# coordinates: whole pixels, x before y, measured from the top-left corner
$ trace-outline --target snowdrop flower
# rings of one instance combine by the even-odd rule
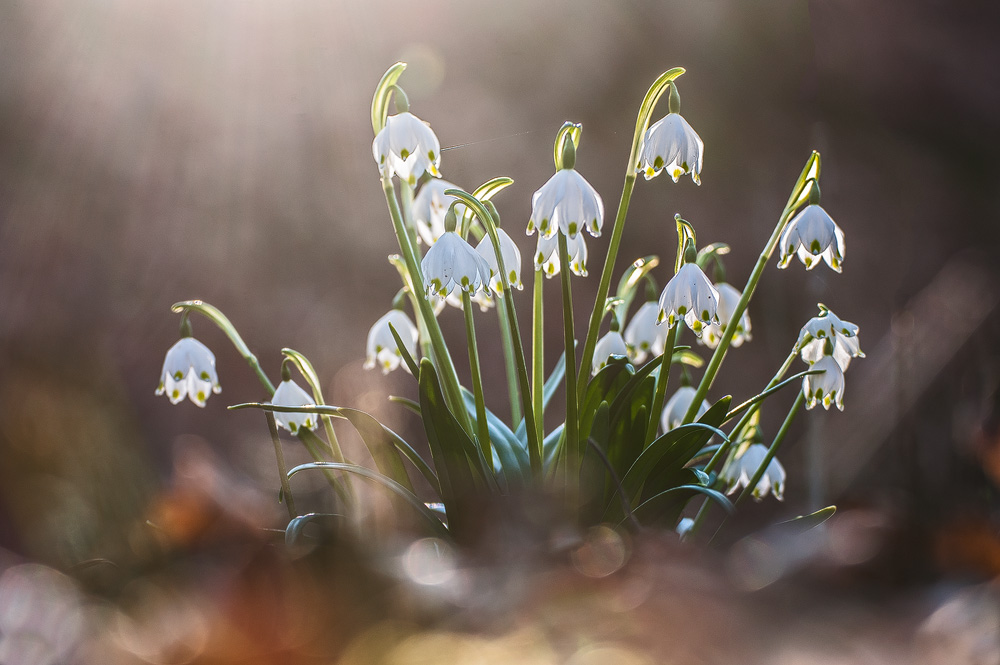
[[[210,393],[220,393],[221,389],[215,367],[215,356],[205,345],[192,337],[186,336],[175,343],[167,352],[161,372],[161,378],[155,394],[160,395],[166,393],[172,404],[176,404],[187,397],[199,407],[204,407]]]
[[[532,211],[527,228],[527,234],[531,235],[537,229],[541,235],[547,238],[553,237],[557,229],[569,238],[573,240],[584,227],[594,238],[599,236],[603,225],[604,207],[601,197],[591,185],[574,168],[563,168],[556,172],[532,197]]]
[[[739,458],[730,462],[720,475],[723,481],[727,482],[729,486],[726,493],[731,495],[739,489],[748,485],[768,454],[768,447],[759,443],[754,443],[749,446]],[[761,501],[770,491],[778,501],[782,501],[785,487],[786,474],[784,468],[776,458],[772,458],[765,471],[752,491],[752,496],[757,501]]]
[[[678,523],[675,528],[675,531],[681,539],[685,538],[694,525],[694,519],[687,517],[683,517]]]
[[[444,193],[447,189],[460,189],[457,185],[442,179],[432,179],[421,186],[413,201],[411,209],[412,219],[418,233],[418,241],[422,241],[431,246],[446,231],[445,224],[445,219],[448,209],[456,198]],[[460,220],[466,209],[465,204],[457,204],[455,211]]]
[[[607,365],[608,361],[612,355],[621,356],[627,356],[627,349],[626,344],[620,333],[616,331],[611,331],[606,334],[596,343],[592,363],[592,374],[596,374]]]
[[[673,328],[682,319],[697,336],[701,337],[705,325],[719,324],[718,311],[719,293],[702,270],[697,264],[692,262],[684,264],[668,283],[662,292],[659,301],[658,324],[666,320],[669,328]]]
[[[552,277],[560,273],[560,263],[558,249],[558,235],[547,238],[540,234],[534,259],[534,269],[543,271],[546,277]],[[583,234],[578,234],[572,238],[567,238],[567,246],[570,268],[573,273],[582,277],[587,276],[586,263],[588,254]]]
[[[629,322],[625,329],[624,338],[630,359],[636,363],[642,363],[650,352],[654,357],[663,353],[667,334],[669,333],[669,328],[657,324],[659,309],[658,304],[652,300],[642,305]]]
[[[664,407],[661,416],[661,424],[664,433],[680,425],[696,394],[696,389],[691,386],[682,386],[673,394]],[[706,399],[702,404],[698,409],[695,419],[699,418],[711,407]]]
[[[706,327],[699,342],[713,349],[718,346],[742,295],[739,290],[725,282],[721,282],[715,285],[719,295],[718,307],[717,312],[719,320],[719,324],[711,324]],[[751,341],[751,325],[748,312],[744,310],[731,341],[731,347],[739,347],[746,341]]]
[[[286,379],[279,384],[271,400],[271,405],[288,407],[315,406],[314,398],[292,380]],[[272,413],[278,425],[295,434],[302,428],[314,429],[317,423],[317,415],[312,413],[276,412]]]
[[[510,237],[501,227],[497,230],[502,258],[508,273],[507,278],[511,287],[522,291],[523,287],[520,276],[521,264],[521,256],[518,247]],[[492,243],[488,234],[485,234],[475,249],[489,265],[492,277],[489,282],[490,289],[498,295],[502,296],[503,288],[496,254]]]
[[[489,265],[482,256],[478,253],[457,233],[450,231],[443,234],[424,256],[421,264],[425,288],[429,294],[433,293],[443,297],[448,296],[457,286],[473,296],[481,289],[489,290],[489,284],[491,273]]]
[[[782,233],[779,241],[780,255],[778,267],[784,270],[796,254],[808,271],[819,265],[821,258],[832,269],[839,273],[843,270],[841,266],[845,251],[845,238],[843,232],[820,205],[812,203],[799,212],[788,224]]]
[[[639,154],[637,171],[642,172],[646,180],[656,177],[664,169],[676,184],[680,176],[689,173],[695,183],[700,185],[700,174],[703,162],[704,143],[687,121],[679,113],[670,113],[645,130]]]
[[[800,332],[797,344],[803,360],[811,364],[816,362],[826,355],[826,343],[829,338],[833,345],[833,357],[844,372],[854,357],[866,357],[860,348],[858,337],[859,329],[857,325],[842,320],[834,313],[821,304],[819,316],[811,318]]]
[[[445,305],[453,307],[460,310],[464,308],[461,289],[455,289],[445,298],[441,298],[432,294],[429,297],[435,310],[435,315],[438,315]],[[481,312],[486,312],[495,306],[494,298],[484,290],[480,290],[471,297],[471,302],[478,305]]]
[[[824,356],[812,364],[810,369],[826,371],[822,374],[808,375],[803,378],[802,390],[806,398],[806,410],[812,409],[820,400],[827,411],[833,402],[839,410],[844,411],[843,401],[845,388],[844,374],[840,366],[833,356]]]
[[[388,117],[384,127],[375,138],[372,145],[374,158],[384,176],[391,177],[395,174],[413,186],[425,172],[437,177],[441,176],[438,168],[440,161],[440,143],[431,128],[417,117],[407,111]]]
[[[367,336],[365,369],[372,369],[377,365],[382,368],[382,373],[386,374],[398,368],[402,362],[402,355],[393,336],[389,326],[394,327],[410,356],[415,358],[419,333],[416,327],[403,311],[394,309],[379,318],[371,328]],[[409,370],[404,363],[404,369]]]

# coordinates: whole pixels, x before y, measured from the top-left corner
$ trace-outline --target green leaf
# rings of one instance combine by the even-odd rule
[[[419,416],[420,414],[420,405],[414,400],[400,396],[390,395],[388,398],[390,402],[397,403],[401,405]]]
[[[581,441],[585,441],[589,437],[594,415],[601,402],[606,400],[621,389],[634,374],[634,367],[623,357],[612,357],[608,362],[589,382],[580,406],[579,418],[580,426],[579,435]]]
[[[542,401],[543,413],[548,406],[565,374],[565,351],[560,357],[547,380],[543,384],[543,399]],[[524,419],[522,418],[515,431],[516,438],[527,446],[527,439]]]
[[[644,277],[659,264],[659,258],[654,254],[638,259],[632,263],[622,276],[619,282],[616,293],[616,300],[621,301],[615,307],[615,315],[623,327],[625,324],[627,312]]]
[[[487,407],[486,412],[487,423],[494,452],[498,459],[502,471],[509,484],[513,480],[515,485],[519,485],[530,477],[530,462],[528,451],[511,430],[494,414]],[[463,387],[463,396],[471,418],[476,420],[474,395]]]
[[[790,384],[795,382],[808,375],[823,373],[826,370],[804,370],[776,384],[772,387],[764,391],[745,401],[730,411],[723,422],[727,422],[745,411],[755,404],[762,401],[776,392]]]
[[[698,369],[704,365],[704,360],[696,353],[687,348],[688,349],[675,349],[671,359],[672,364],[679,363],[687,365]]]
[[[326,513],[309,513],[291,519],[285,529],[285,541],[286,545],[291,546],[295,544],[300,537],[303,530],[308,523],[317,518],[340,518],[345,517],[340,514]]]
[[[410,371],[412,376],[417,377],[418,375],[419,369],[411,354],[410,354],[398,332],[391,322],[388,326],[396,344],[401,357]]]
[[[633,510],[633,516],[644,524],[652,522],[671,524],[676,523],[684,507],[690,499],[700,493],[719,503],[727,512],[732,513],[734,509],[731,502],[721,493],[709,487],[698,484],[689,484],[675,487],[665,490],[646,500]]]
[[[371,118],[374,135],[378,134],[385,125],[388,112],[390,98],[393,87],[401,76],[407,65],[402,62],[397,62],[386,71],[376,88],[373,98],[371,109]]]
[[[651,359],[640,368],[634,374],[616,395],[611,405],[611,413],[610,417],[612,422],[617,421],[621,416],[624,410],[629,408],[632,403],[632,398],[643,381],[648,376],[659,367],[662,360],[662,355]]]
[[[369,414],[363,411],[347,408],[340,408],[340,414],[350,421],[361,437],[368,449],[378,470],[384,475],[394,480],[407,489],[413,491],[412,485],[408,477],[397,449],[396,442],[402,439]]]
[[[302,471],[314,469],[319,470],[340,470],[367,478],[388,489],[404,499],[417,510],[420,515],[424,517],[434,533],[440,537],[449,538],[449,532],[433,512],[417,497],[410,491],[392,479],[364,467],[352,464],[331,462],[315,462],[300,465],[290,470],[287,475],[289,479],[296,474]]]
[[[803,533],[816,527],[822,524],[832,517],[836,512],[836,506],[830,505],[810,514],[798,516],[789,520],[781,522],[775,525],[776,527],[789,530],[793,533]]]

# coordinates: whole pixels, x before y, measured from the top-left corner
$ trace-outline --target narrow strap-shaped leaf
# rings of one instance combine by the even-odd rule
[[[508,481],[516,478],[518,481],[525,480],[530,477],[530,461],[526,447],[516,437],[503,421],[487,408],[486,416],[492,443]],[[468,390],[463,388],[463,394],[467,408],[470,409],[470,415],[474,414],[475,407],[474,396]]]
[[[410,372],[412,376],[417,377],[419,372],[419,369],[414,359],[406,347],[397,331],[392,323],[388,323],[390,331],[397,345],[397,349]]]
[[[543,388],[543,402],[542,400],[543,412],[547,408],[560,384],[565,374],[565,351],[560,357],[551,373],[544,383]],[[526,444],[527,440],[525,426],[525,422],[522,418],[514,432],[518,439]]]
[[[734,509],[731,502],[721,493],[709,487],[693,484],[689,484],[672,488],[659,493],[645,501],[634,509],[632,516],[641,523],[671,508],[677,513],[692,496],[699,493],[703,494],[719,503],[724,509],[731,513]]]
[[[822,524],[832,517],[836,512],[836,506],[831,505],[809,514],[798,516],[789,520],[781,522],[775,525],[776,528],[787,529],[793,533],[802,533],[818,526]]]
[[[611,422],[615,422],[621,417],[623,410],[630,406],[630,400],[645,378],[651,374],[656,368],[660,366],[662,359],[662,355],[651,359],[635,372],[635,373],[616,395],[610,406],[610,416]]]
[[[368,449],[379,471],[384,475],[394,480],[412,492],[413,488],[399,455],[395,441],[401,438],[386,427],[374,417],[363,411],[347,408],[340,408],[341,414],[350,421],[361,437]]]
[[[639,286],[645,276],[659,264],[659,258],[655,255],[650,255],[636,260],[626,269],[619,282],[616,293],[616,298],[618,302],[614,307],[614,312],[620,323],[624,325],[627,313]]]
[[[308,523],[318,518],[343,518],[344,515],[333,513],[309,513],[304,515],[298,516],[290,520],[285,530],[285,541],[286,545],[291,546],[297,542],[303,530]]]
[[[449,534],[447,529],[432,511],[413,493],[392,479],[364,467],[352,464],[329,462],[314,462],[297,466],[288,472],[289,479],[296,474],[303,471],[312,469],[321,470],[327,469],[340,470],[367,478],[390,490],[404,499],[425,519],[435,534],[441,537],[448,538]]]
[[[808,375],[823,373],[825,370],[804,370],[780,382],[745,401],[733,409],[727,414],[723,423],[727,422],[744,412],[756,403],[760,402],[781,389],[799,380]]]

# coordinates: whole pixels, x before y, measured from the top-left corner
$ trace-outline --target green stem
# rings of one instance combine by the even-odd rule
[[[265,415],[275,451],[277,464],[280,476],[280,482],[283,496],[290,519],[294,519],[297,515],[297,513],[287,477],[287,470],[273,412],[267,411]]]
[[[544,438],[544,409],[543,404],[544,382],[544,339],[543,270],[534,271],[533,298],[532,361],[532,389],[533,405],[537,439],[541,442]]]
[[[579,458],[579,445],[578,398],[577,387],[577,371],[575,349],[575,340],[569,259],[566,237],[558,230],[558,239],[563,305],[564,341],[566,364],[565,376],[566,394],[566,434],[565,445],[568,452],[567,463]]]
[[[497,312],[504,358],[509,400],[511,411],[511,422],[516,425],[522,418],[520,399],[517,380],[517,372],[510,329],[506,309],[501,306],[497,306]]]
[[[802,197],[811,174],[814,173],[817,178],[819,173],[819,154],[813,151],[799,177],[771,235],[759,257],[744,288],[740,299],[731,315],[721,340],[708,364],[691,405],[684,419],[684,423],[692,422],[702,401],[713,383],[736,331],[738,327],[737,323],[745,311],[753,295],[762,274],[776,247],[782,233],[791,216],[803,202]]]
[[[485,459],[489,461],[493,459],[484,399],[478,350],[473,317],[471,297],[463,288],[462,293],[463,308],[469,351],[469,357],[476,411],[476,422],[479,442]]]
[[[383,175],[382,179],[383,189],[397,238],[413,288],[420,318],[424,321],[431,343],[445,395],[454,415],[470,435],[474,434],[470,418],[465,406],[455,368],[447,348],[444,338],[423,287],[424,281],[414,247],[410,241],[408,232],[400,211],[391,179]]]
[[[656,437],[657,429],[664,406],[666,389],[672,362],[673,350],[680,335],[682,324],[679,320],[674,330],[668,331],[660,366],[657,371],[654,397],[649,414],[649,418],[643,448],[648,447]]]

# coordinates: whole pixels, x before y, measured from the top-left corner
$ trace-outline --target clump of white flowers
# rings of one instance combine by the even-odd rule
[[[801,329],[796,346],[800,353],[803,361],[822,373],[804,376],[802,389],[806,399],[806,408],[811,409],[820,402],[827,411],[832,403],[843,412],[845,384],[844,373],[853,357],[864,357],[858,339],[859,326],[842,320],[824,305],[819,304],[820,315],[809,320]]]
[[[767,457],[769,451],[767,446],[759,443],[751,443],[746,449],[743,454],[729,463],[719,476],[728,486],[726,493],[731,495],[739,489],[749,486],[754,476]],[[786,475],[784,468],[777,459],[772,457],[763,473],[752,490],[751,494],[756,501],[760,501],[770,493],[781,502],[784,498]]]

